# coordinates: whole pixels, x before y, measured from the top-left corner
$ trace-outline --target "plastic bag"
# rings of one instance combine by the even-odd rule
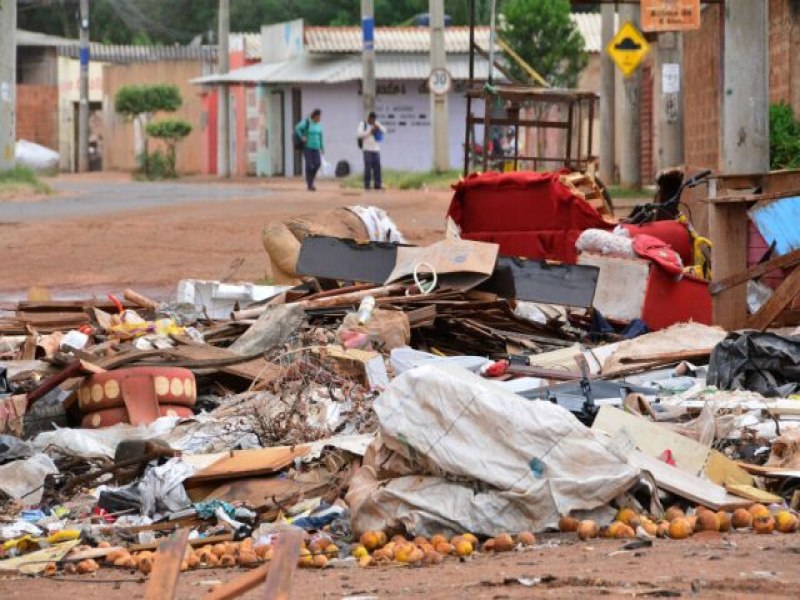
[[[335,166],[323,157],[322,156],[321,161],[320,178],[331,178],[335,177]]]

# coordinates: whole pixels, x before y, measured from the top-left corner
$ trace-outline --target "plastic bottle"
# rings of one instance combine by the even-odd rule
[[[367,323],[371,317],[376,305],[376,299],[372,296],[367,296],[360,303],[357,314],[359,324],[363,325]]]

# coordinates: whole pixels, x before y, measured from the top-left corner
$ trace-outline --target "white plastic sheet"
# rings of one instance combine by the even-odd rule
[[[526,400],[456,366],[420,366],[399,376],[374,404],[381,425],[380,436],[367,452],[363,467],[353,478],[347,500],[351,510],[353,531],[404,528],[414,535],[430,535],[439,531],[462,532],[491,535],[499,531],[539,530],[556,524],[560,515],[599,508],[630,488],[638,479],[638,470],[607,449],[604,442],[563,408],[547,402]]]
[[[14,461],[0,466],[0,491],[14,499],[21,500],[27,505],[34,505],[40,503],[42,496],[42,487],[47,475],[59,473],[58,469],[50,457],[45,454],[36,454],[28,459]]]

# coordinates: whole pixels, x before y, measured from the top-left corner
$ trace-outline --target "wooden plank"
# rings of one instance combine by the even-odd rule
[[[208,593],[205,597],[205,600],[231,600],[238,597],[261,584],[266,579],[271,567],[270,563],[266,563],[225,583],[219,585]]]
[[[266,474],[278,471],[291,464],[297,458],[305,456],[311,448],[307,445],[292,447],[288,446],[232,451],[206,457],[212,460],[186,480],[186,486],[201,482],[230,479]],[[202,464],[205,455],[186,455],[184,459],[193,464]]]
[[[773,294],[749,320],[748,327],[762,331],[769,327],[778,317],[793,301],[800,293],[800,268],[795,268],[773,293]]]
[[[762,276],[771,271],[791,267],[800,263],[800,250],[796,250],[783,256],[779,256],[763,263],[756,264],[745,271],[710,284],[709,289],[713,296],[725,290],[748,281]]]
[[[620,362],[625,363],[650,363],[667,364],[689,360],[708,359],[713,350],[713,347],[704,349],[688,350],[640,356],[621,357]]]
[[[775,503],[779,503],[783,501],[782,497],[757,488],[751,485],[732,484],[725,485],[726,490],[735,495],[754,502],[762,503],[767,505]]]
[[[602,406],[599,411],[592,426],[593,430],[603,431],[614,437],[623,436],[628,439],[642,452],[654,458],[658,457],[666,450],[670,450],[678,469],[682,470],[694,476],[699,476],[704,470],[709,453],[709,448],[692,439],[674,432],[663,425],[658,424],[636,415],[624,412],[611,406]]]
[[[704,506],[715,511],[724,509],[728,510],[750,506],[753,502],[730,494],[724,488],[706,480],[701,479],[639,451],[631,450],[627,455],[629,462],[652,475],[658,487],[678,495],[690,501]]]
[[[270,600],[289,600],[291,592],[293,576],[297,568],[302,538],[301,531],[287,530],[280,534],[277,541],[271,567],[267,577],[264,597]]]
[[[145,593],[145,600],[172,600],[175,596],[182,561],[190,532],[190,528],[183,528],[161,543],[156,554],[151,575]]]
[[[747,267],[747,235],[748,228],[747,205],[741,203],[724,205],[712,200],[709,210],[709,236],[713,243],[712,263],[713,281],[720,281],[745,271]],[[744,328],[747,324],[747,295],[745,286],[737,286],[725,290],[712,297],[712,322],[730,331]]]

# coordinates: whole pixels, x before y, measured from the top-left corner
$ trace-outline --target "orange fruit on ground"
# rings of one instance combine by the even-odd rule
[[[491,552],[495,551],[495,539],[493,538],[488,538],[484,543],[482,549],[485,552]]]
[[[754,529],[757,534],[769,534],[773,533],[775,526],[775,519],[770,515],[766,516],[760,516],[754,519],[753,526]]]
[[[473,549],[475,546],[476,548],[479,543],[479,541],[477,537],[471,533],[466,533],[461,536],[466,540],[468,541],[473,545]]]
[[[447,541],[443,541],[438,543],[435,547],[435,551],[443,555],[450,555],[455,553],[455,547]]]
[[[429,545],[430,543],[428,539],[423,536],[418,536],[414,538],[413,543],[418,546]]]
[[[662,538],[668,537],[670,522],[666,521],[660,521],[657,526],[657,537]]]
[[[324,550],[324,554],[329,558],[337,558],[339,554],[339,549],[335,544],[331,543]]]
[[[695,528],[695,531],[719,531],[720,526],[719,519],[716,514],[706,509],[697,515],[697,520]]]
[[[419,563],[424,559],[425,555],[424,551],[415,546],[411,553],[409,558],[410,558],[409,562],[414,563]]]
[[[236,566],[237,562],[235,556],[232,554],[223,554],[220,558],[220,566],[225,567],[229,567]]]
[[[734,511],[731,518],[731,523],[734,528],[739,529],[748,528],[752,527],[753,521],[753,517],[750,511],[740,508]]]
[[[393,550],[388,549],[386,547],[375,550],[372,556],[375,561],[386,562],[394,560],[395,554]],[[369,556],[368,554],[359,558],[359,560]]]
[[[441,554],[435,551],[430,551],[425,553],[422,563],[428,565],[434,565],[442,563],[443,558]]]
[[[371,556],[367,555],[360,558],[359,559],[359,567],[363,567],[361,568],[368,567],[373,562],[373,558]]]
[[[370,551],[374,550],[380,546],[380,538],[377,532],[373,531],[365,531],[360,537],[359,541],[366,549]]]
[[[577,531],[579,521],[573,517],[567,516],[562,516],[559,520],[558,526],[560,532],[573,532]]]
[[[693,531],[696,527],[697,521],[697,515],[690,515],[684,518],[688,521]]]
[[[317,568],[324,568],[328,563],[328,558],[323,554],[319,554],[313,557],[313,566]]]
[[[770,512],[768,508],[762,504],[757,503],[752,505],[749,509],[750,514],[752,515],[754,519],[761,517],[765,517],[770,516]]]
[[[669,524],[668,532],[671,539],[685,539],[692,535],[694,528],[688,518],[676,518]]]
[[[351,550],[351,555],[359,559],[369,554],[367,550],[364,546],[359,544]]]
[[[394,554],[394,560],[403,563],[407,563],[412,562],[411,558],[415,550],[418,550],[414,545],[409,543],[407,543],[400,545],[396,546]]]
[[[249,551],[240,551],[238,558],[238,565],[251,565],[255,564],[259,562],[258,556],[251,550]]]
[[[305,568],[313,566],[313,557],[310,551],[306,548],[301,548],[298,563],[299,566]]]
[[[638,520],[638,515],[633,509],[629,508],[623,508],[619,510],[617,515],[616,520],[621,522],[629,526],[633,520]]]
[[[792,533],[797,530],[798,524],[798,517],[789,511],[781,510],[774,516],[776,524],[774,528],[783,533]]]
[[[577,531],[579,539],[584,540],[598,537],[599,529],[597,523],[591,520],[584,520],[579,523]]]
[[[447,537],[442,534],[435,534],[430,538],[430,542],[434,547],[434,548],[443,542],[447,543],[448,541]]]
[[[509,534],[505,533],[501,533],[495,537],[495,541],[494,548],[496,552],[505,552],[513,550],[515,546],[513,539]]]
[[[523,531],[518,534],[517,538],[518,542],[524,546],[531,546],[536,543],[536,539],[533,533],[527,531]]]
[[[384,546],[388,543],[388,539],[387,535],[384,531],[380,530],[375,532],[378,538],[378,545],[379,547]]]
[[[462,538],[455,545],[455,550],[456,554],[460,557],[465,557],[471,555],[473,552],[473,546],[471,542],[467,540]]]
[[[641,526],[648,535],[655,537],[658,533],[658,529],[657,524],[652,521],[648,520],[642,520]]]
[[[719,531],[724,533],[730,531],[731,527],[731,515],[726,511],[722,510],[716,513],[719,523]]]
[[[677,518],[681,518],[685,517],[685,513],[680,507],[676,506],[671,506],[666,510],[665,514],[665,518],[669,521],[671,521]]]

